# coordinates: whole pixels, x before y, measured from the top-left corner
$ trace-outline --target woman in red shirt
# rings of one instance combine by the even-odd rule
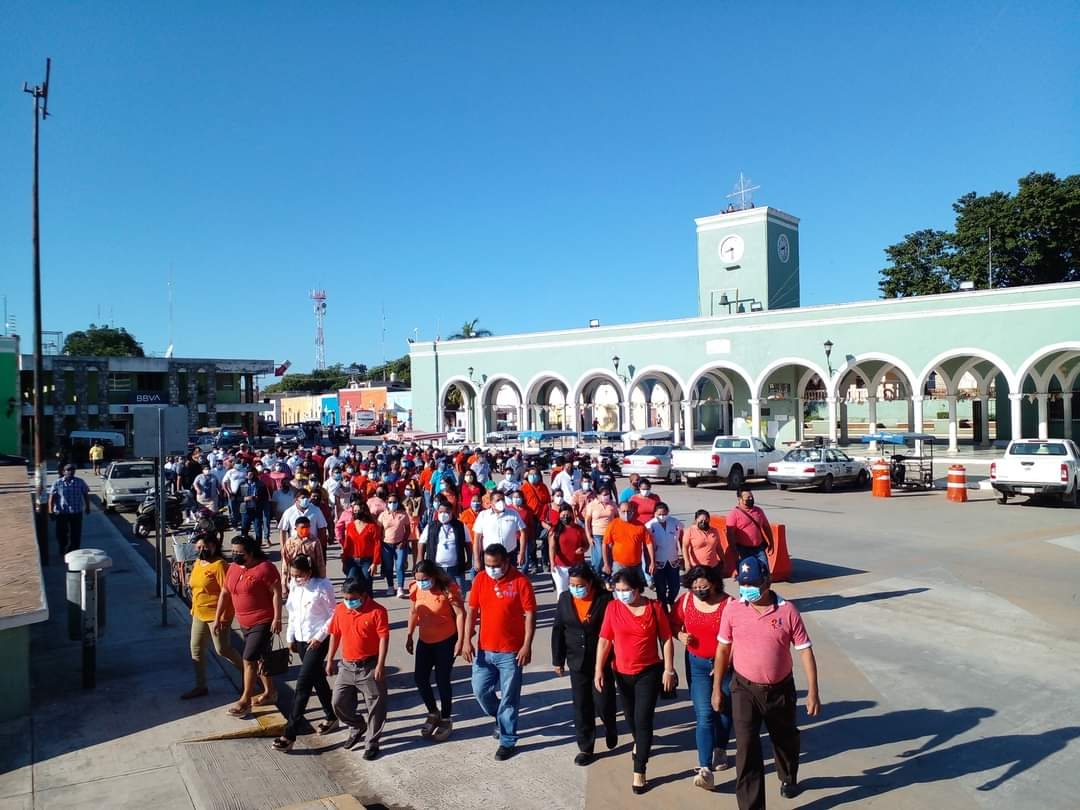
[[[278,699],[270,677],[261,673],[259,665],[270,651],[272,635],[281,632],[282,594],[280,577],[275,567],[265,558],[260,541],[249,535],[239,535],[232,540],[233,564],[229,566],[219,597],[214,621],[211,625],[211,634],[215,636],[224,618],[234,611],[244,639],[243,656],[243,691],[237,702],[227,710],[230,715],[242,717],[247,715],[253,705],[271,704]],[[256,680],[261,680],[263,691],[256,698],[255,691]]]
[[[614,576],[614,600],[606,609],[598,646],[594,677],[596,689],[603,690],[605,664],[614,646],[615,657],[614,676],[621,699],[624,715],[634,737],[632,790],[636,795],[646,791],[646,766],[651,750],[655,709],[661,686],[666,692],[675,689],[674,648],[668,619],[659,603],[642,596],[646,585],[641,568],[636,566],[620,569]],[[663,648],[662,662],[658,651]]]
[[[461,486],[460,500],[462,504],[469,504],[473,498],[478,498],[482,496],[483,492],[482,487],[477,483],[475,473],[468,469],[464,475],[464,480]]]
[[[549,558],[551,562],[551,575],[554,583],[557,599],[568,588],[568,572],[571,567],[585,561],[585,555],[589,548],[589,542],[583,528],[575,522],[573,508],[570,503],[563,503],[558,510],[558,517],[550,529],[548,536]]]
[[[353,518],[346,528],[342,543],[341,560],[345,578],[361,576],[369,580],[373,579],[372,566],[377,556],[381,554],[381,545],[384,533],[382,528],[363,499],[354,499],[352,508]]]
[[[732,725],[730,692],[731,670],[723,674],[722,687],[725,698],[722,712],[714,711],[711,704],[712,675],[722,612],[730,600],[724,592],[719,567],[698,565],[691,568],[682,580],[687,590],[676,602],[671,613],[671,631],[686,647],[686,673],[696,721],[696,740],[699,762],[693,784],[709,791],[714,787],[713,770],[726,770],[729,766],[726,750],[731,735]]]

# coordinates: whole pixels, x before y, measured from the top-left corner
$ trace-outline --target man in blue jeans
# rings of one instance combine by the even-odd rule
[[[518,736],[517,725],[523,667],[529,663],[536,621],[536,599],[530,580],[510,565],[506,548],[496,542],[485,549],[483,570],[477,573],[469,594],[465,637],[462,649],[463,660],[472,663],[472,683],[474,694],[484,713],[497,719],[495,735],[500,742],[494,757],[498,761],[503,761],[515,755]],[[473,635],[479,622],[479,643],[474,648]]]

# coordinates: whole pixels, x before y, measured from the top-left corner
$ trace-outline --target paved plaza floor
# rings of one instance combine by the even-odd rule
[[[817,655],[823,711],[811,721],[800,706],[802,795],[793,800],[780,799],[776,777],[768,767],[769,807],[996,808],[1073,807],[1080,792],[1080,669],[1080,512],[1052,505],[996,504],[986,491],[971,490],[968,504],[948,503],[943,492],[906,494],[880,500],[865,492],[780,492],[761,484],[756,498],[773,522],[785,523],[794,566],[793,581],[775,587],[802,610]],[[340,748],[344,734],[302,737],[291,757],[268,752],[269,739],[222,741],[195,750],[180,742],[200,731],[229,731],[237,721],[222,717],[232,686],[219,668],[211,698],[182,705],[175,697],[189,677],[182,610],[171,610],[169,631],[153,629],[157,614],[145,577],[110,595],[110,627],[117,660],[104,662],[96,696],[77,689],[77,644],[51,648],[35,634],[36,674],[59,673],[62,683],[35,683],[35,714],[25,732],[36,739],[20,761],[0,757],[0,807],[142,807],[151,794],[157,807],[277,807],[341,791],[369,805],[397,808],[573,809],[647,806],[699,808],[734,807],[733,771],[718,774],[714,794],[693,787],[693,715],[683,687],[680,701],[658,705],[656,746],[648,770],[650,790],[643,798],[630,793],[630,739],[624,725],[619,746],[586,768],[575,767],[568,679],[556,677],[550,667],[549,636],[554,597],[549,579],[538,577],[539,625],[532,663],[526,670],[518,756],[505,763],[495,763],[490,719],[482,718],[468,688],[468,666],[455,668],[455,736],[441,745],[419,739],[423,710],[411,682],[411,659],[403,649],[407,602],[382,597],[392,620],[390,713],[381,758],[373,763]],[[681,520],[700,507],[725,513],[735,501],[725,488],[660,485],[655,489]],[[104,717],[111,700],[123,720],[101,730],[67,720],[84,702]],[[124,521],[95,514],[96,531],[111,532],[110,543],[124,543]],[[156,793],[110,791],[105,780],[122,778]],[[124,639],[152,654],[141,659],[123,659]],[[207,790],[205,780],[233,781],[231,791]],[[140,559],[128,554],[121,567],[129,571]]]

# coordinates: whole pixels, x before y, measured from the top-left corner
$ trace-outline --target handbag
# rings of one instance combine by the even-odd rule
[[[289,647],[283,644],[280,634],[275,634],[273,644],[275,644],[262,660],[262,674],[271,677],[284,674],[289,670],[291,655]]]

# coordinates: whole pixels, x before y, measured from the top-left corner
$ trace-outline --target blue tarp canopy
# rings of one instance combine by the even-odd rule
[[[861,441],[864,443],[876,442],[885,444],[904,445],[918,441],[922,441],[930,443],[934,443],[937,437],[931,434],[898,431],[892,432],[887,432],[883,431],[861,437]]]

